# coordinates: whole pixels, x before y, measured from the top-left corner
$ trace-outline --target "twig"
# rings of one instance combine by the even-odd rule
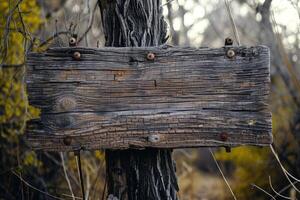
[[[106,192],[107,182],[107,175],[105,175],[105,179],[104,186],[102,194],[102,196],[101,200],[104,200],[105,192]]]
[[[49,42],[58,37],[61,35],[67,35],[71,33],[68,31],[60,31],[62,32],[58,32],[56,33],[52,36],[47,39],[38,46],[39,48],[44,46],[48,44]]]
[[[18,10],[18,14],[22,25],[23,31],[25,32],[25,36],[27,36],[27,34],[32,42],[32,38],[30,33],[26,27],[25,23],[23,19],[21,10],[19,5],[17,5]],[[26,42],[27,42],[27,38],[25,37],[24,37]]]
[[[287,179],[295,190],[300,193],[299,189],[295,186],[291,180],[290,181],[289,175],[293,178],[298,181],[299,180],[290,175],[287,171],[283,166],[279,158],[272,145],[270,145],[270,147],[271,151],[278,162],[283,172]]]
[[[88,195],[89,197],[91,187],[90,182],[90,174],[88,168],[87,170],[87,165],[85,166],[86,178],[86,191],[85,200],[88,200]]]
[[[15,11],[18,8],[19,4],[24,0],[19,0],[16,4],[12,10],[11,9],[6,20],[6,24],[5,27],[6,27],[3,34],[3,41],[4,45],[3,43],[4,49],[2,55],[2,59],[1,63],[2,65],[5,61],[7,55],[8,47],[8,38],[10,30],[10,25],[13,15]],[[0,68],[1,70],[1,65]]]
[[[105,162],[101,162],[103,163],[99,166],[101,167],[98,167],[96,175],[96,177],[93,182],[92,185],[91,192],[92,190],[92,195],[91,196],[93,197],[96,190],[95,189],[98,182],[98,179],[100,175],[101,170],[99,169],[102,169],[104,166]]]
[[[224,0],[225,2],[227,12],[229,16],[230,20],[234,35],[236,41],[238,45],[239,47],[240,45],[240,40],[238,32],[236,26],[231,10],[230,5],[228,1],[229,0]]]
[[[68,194],[61,194],[64,196],[72,198],[74,197]],[[83,198],[79,197],[74,196],[75,199],[81,199]]]
[[[64,200],[64,199],[50,194],[38,189],[38,188],[35,187],[26,181],[20,176],[15,172],[14,171],[10,171],[16,176],[24,183],[29,187],[39,192],[55,199]]]
[[[175,0],[168,0],[166,3],[161,5],[160,7],[162,7],[172,2],[173,1]]]
[[[74,198],[70,195],[66,194],[62,194],[62,196],[67,196],[65,197]],[[81,199],[83,198],[79,197],[74,196],[75,199]]]
[[[77,164],[77,167],[80,179],[82,194],[82,199],[85,200],[85,191],[84,187],[83,176],[82,172],[81,163],[80,150],[77,152],[75,152]]]
[[[256,188],[263,192],[269,196],[274,200],[276,200],[276,198],[272,195],[260,187],[252,183],[251,185],[250,183],[251,186]]]
[[[94,17],[96,9],[98,5],[98,0],[95,5],[91,14],[91,19],[89,20],[89,24],[87,28],[81,37],[79,37],[78,42],[78,43],[81,42],[84,37],[85,37],[92,27],[94,21]]]
[[[291,187],[290,183],[289,185],[288,185],[281,189],[278,193],[282,193],[283,192]],[[292,182],[295,184],[297,184],[297,181]],[[277,194],[273,196],[275,197],[279,195],[277,195]]]
[[[228,182],[221,169],[212,151],[210,147],[209,149],[210,153],[211,154],[216,165],[218,169],[221,174],[223,179],[228,187],[234,199],[234,200],[238,200],[237,199]]]
[[[65,164],[64,157],[63,153],[61,151],[60,154],[62,164],[65,177],[66,180],[70,191],[71,195],[73,199],[74,200],[75,200],[75,198],[72,188],[71,183],[68,176]]]
[[[273,185],[272,184],[271,178],[269,175],[269,183],[270,187],[272,190],[276,195],[281,197],[285,199],[290,199],[292,198],[288,197],[282,195],[274,189]]]

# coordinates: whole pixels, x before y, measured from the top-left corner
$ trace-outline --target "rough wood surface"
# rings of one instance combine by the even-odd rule
[[[112,150],[108,149],[105,151],[107,183],[107,190],[108,194],[116,197],[121,200],[139,200],[143,199],[154,200],[160,200],[164,199],[173,200],[178,200],[177,193],[179,189],[177,183],[175,162],[173,162],[171,149],[148,148],[143,150],[128,149],[126,150]],[[154,46],[158,46],[164,44],[167,38],[167,25],[163,17],[161,0],[101,0],[99,5],[102,18],[102,23],[106,41],[105,46],[123,47]]]
[[[119,48],[109,47],[97,49],[85,48],[59,48],[51,49],[45,53],[31,53],[28,58],[27,84],[30,104],[42,109],[41,119],[32,121],[28,126],[28,140],[33,148],[54,151],[59,151],[79,149],[95,149],[106,148],[110,149],[155,147],[164,148],[174,148],[208,146],[265,145],[270,144],[272,140],[271,131],[271,115],[268,109],[269,79],[269,51],[267,47],[261,46],[248,48],[244,47],[227,47],[216,49],[202,48],[162,47],[149,47]],[[234,50],[236,55],[233,59],[226,56],[229,49]],[[74,52],[80,52],[81,60],[74,60],[72,56]],[[148,60],[147,56],[151,51],[155,56],[154,60]],[[65,144],[66,139],[71,141]]]

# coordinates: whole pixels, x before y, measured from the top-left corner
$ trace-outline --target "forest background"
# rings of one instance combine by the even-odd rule
[[[68,46],[69,37],[77,35],[81,46],[96,47],[104,46],[104,41],[99,8],[97,0],[0,0],[0,199],[75,199],[81,196],[80,185],[74,153],[48,153],[31,151],[24,140],[24,132],[27,120],[38,117],[40,113],[38,109],[28,105],[24,75],[26,71],[26,54],[28,50],[41,51],[54,46]],[[300,0],[231,0],[230,7],[242,46],[254,46],[260,44],[268,46],[271,51],[271,95],[270,102],[272,114],[274,142],[273,146],[281,161],[282,167],[269,147],[244,147],[234,148],[230,154],[221,149],[213,149],[214,154],[237,199],[283,199],[287,197],[291,199],[300,198],[300,98]],[[169,45],[223,47],[226,36],[234,38],[232,22],[229,17],[227,8],[223,0],[171,0],[162,2],[163,13],[168,24],[169,38],[167,42]],[[209,150],[204,148],[192,149],[174,150],[180,191],[179,196],[181,200],[220,199],[232,199],[232,196]],[[83,152],[82,161],[86,192],[89,199],[101,199],[105,185],[105,161],[103,151]],[[285,177],[288,172],[290,180]]]

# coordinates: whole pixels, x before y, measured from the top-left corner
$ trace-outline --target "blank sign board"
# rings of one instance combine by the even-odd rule
[[[32,148],[49,151],[68,151],[82,149],[117,149],[154,147],[155,148],[178,148],[212,146],[267,145],[272,142],[271,125],[271,114],[268,107],[268,101],[270,89],[269,49],[263,46],[251,47],[196,48],[161,46],[162,47],[110,48],[82,48],[78,47],[52,48],[43,53],[30,53],[28,57],[27,86],[30,104],[41,109],[41,115],[39,119],[31,120],[27,125],[26,139]]]

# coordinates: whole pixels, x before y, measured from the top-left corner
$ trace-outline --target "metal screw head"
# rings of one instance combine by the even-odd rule
[[[72,37],[71,37],[69,41],[69,45],[71,46],[75,46],[77,41],[76,42],[76,38]]]
[[[73,58],[76,60],[80,60],[81,59],[81,55],[80,52],[74,52],[73,54]]]
[[[71,145],[72,142],[72,138],[69,136],[67,136],[63,139],[63,143],[68,146]]]
[[[235,51],[233,49],[229,49],[226,54],[228,58],[234,58],[235,56]]]
[[[151,52],[147,54],[147,60],[154,60],[155,58],[155,54]]]
[[[220,135],[220,140],[223,141],[227,141],[228,137],[228,133],[224,132],[223,131]]]

